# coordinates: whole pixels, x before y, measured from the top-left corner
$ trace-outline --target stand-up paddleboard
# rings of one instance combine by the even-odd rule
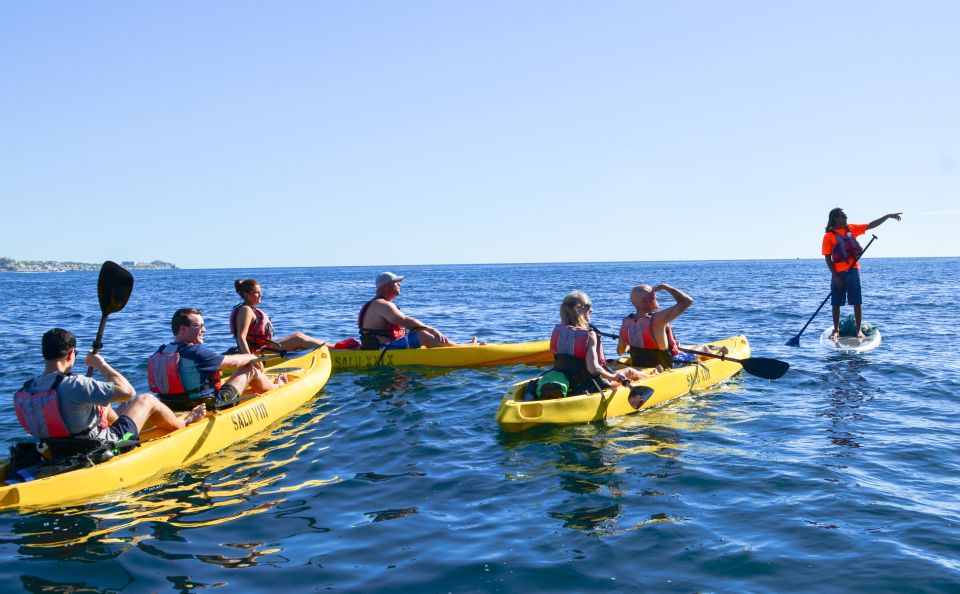
[[[882,337],[878,328],[872,328],[872,331],[863,338],[851,337],[830,338],[834,328],[830,326],[823,331],[820,338],[820,342],[824,347],[841,352],[866,352],[875,348],[881,343]]]

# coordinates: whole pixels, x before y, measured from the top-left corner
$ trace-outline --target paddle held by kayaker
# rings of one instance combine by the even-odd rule
[[[202,419],[206,413],[204,404],[197,405],[182,419],[153,395],[148,392],[137,396],[134,388],[124,376],[108,364],[101,354],[91,351],[86,354],[85,363],[101,374],[103,380],[71,374],[76,358],[76,336],[69,331],[59,328],[53,328],[42,335],[42,352],[45,364],[44,373],[26,382],[21,390],[15,394],[14,401],[17,417],[28,433],[47,442],[55,450],[56,439],[87,440],[89,451],[128,439],[137,439],[140,431],[147,422],[166,429],[176,430]],[[110,403],[129,401],[118,413]]]
[[[161,400],[176,410],[183,410],[204,399],[211,399],[222,404],[228,404],[238,399],[248,387],[257,393],[267,392],[286,382],[282,375],[278,376],[276,382],[263,372],[257,356],[249,353],[223,355],[202,344],[205,331],[205,326],[201,310],[192,308],[180,308],[174,314],[170,323],[175,340],[162,346],[148,358],[148,378],[151,390],[157,393]],[[221,370],[235,367],[234,373],[225,382],[221,382]]]
[[[862,249],[856,238],[863,235],[866,231],[877,227],[889,219],[901,220],[901,212],[887,214],[867,224],[851,224],[847,222],[847,217],[842,208],[836,207],[828,213],[828,221],[822,241],[822,254],[831,274],[831,298],[833,325],[832,339],[839,339],[840,308],[848,303],[853,306],[857,337],[865,337],[861,330],[862,316],[862,295],[859,271],[860,266],[859,259]]]
[[[255,279],[236,279],[234,288],[244,301],[234,306],[230,315],[230,330],[237,343],[237,352],[247,354],[265,349],[274,350],[278,347],[284,351],[292,351],[317,348],[324,345],[325,341],[314,338],[299,331],[282,338],[274,339],[274,328],[268,315],[258,307],[262,300],[262,290],[260,285]]]
[[[374,298],[363,305],[358,316],[358,323],[362,349],[414,349],[422,347],[430,348],[452,346],[457,344],[449,339],[440,331],[410,316],[405,315],[392,301],[401,294],[401,283],[405,277],[389,272],[382,272],[375,278],[376,294]],[[472,343],[478,342],[474,336]]]

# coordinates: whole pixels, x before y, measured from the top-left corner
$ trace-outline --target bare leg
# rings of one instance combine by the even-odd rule
[[[438,336],[430,330],[420,330],[416,333],[419,335],[421,345],[430,348],[442,347],[455,345],[456,343],[448,339],[444,341]]]
[[[442,340],[435,332],[428,330],[418,330],[417,332],[420,338],[420,342],[422,346],[429,348],[452,346],[459,344],[444,336]],[[474,336],[469,344],[478,344],[482,345],[487,343],[484,341],[480,341]]]
[[[838,338],[839,334],[840,306],[832,306],[833,326],[833,332],[830,338]]]
[[[864,336],[861,330],[862,312],[862,305],[854,305],[854,313],[857,333],[856,336],[863,338]]]
[[[284,350],[291,351],[300,350],[310,348],[317,348],[326,344],[326,342],[309,336],[300,332],[296,332],[288,336],[277,341],[282,346]]]
[[[257,368],[253,362],[252,362],[238,368],[225,383],[232,386],[236,389],[238,394],[243,394],[244,390],[249,386],[255,393],[263,393],[282,385],[283,382],[276,383],[268,376]]]
[[[201,404],[194,408],[184,420],[179,419],[171,409],[161,402],[153,394],[145,393],[140,395],[127,406],[123,414],[131,419],[136,424],[138,431],[144,427],[148,420],[158,427],[175,430],[197,421],[204,417],[206,412],[205,405]]]

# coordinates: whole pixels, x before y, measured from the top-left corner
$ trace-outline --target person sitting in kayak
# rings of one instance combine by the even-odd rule
[[[588,295],[581,291],[573,291],[564,296],[560,309],[560,323],[555,326],[550,339],[550,348],[554,356],[554,369],[563,373],[567,378],[570,388],[566,395],[574,395],[606,389],[614,383],[620,384],[649,377],[650,376],[629,366],[616,371],[606,365],[601,336],[589,323],[592,306]]]
[[[401,294],[401,283],[405,277],[390,272],[383,272],[376,277],[376,297],[364,304],[359,313],[358,322],[362,349],[414,349],[422,347],[430,348],[452,346],[457,344],[449,339],[440,331],[423,323],[415,318],[403,314],[392,301]],[[478,342],[474,336],[472,343]]]
[[[623,319],[620,330],[617,351],[621,355],[629,349],[632,364],[639,367],[654,367],[659,365],[665,368],[672,368],[675,356],[680,353],[678,344],[669,323],[676,318],[692,305],[694,299],[682,291],[666,284],[660,284],[654,287],[644,284],[634,286],[629,297],[636,311]],[[676,300],[676,304],[661,311],[657,296],[659,291],[666,291]]]
[[[839,207],[831,210],[828,215],[828,222],[822,242],[822,254],[831,273],[831,299],[833,323],[833,330],[830,339],[839,339],[840,310],[842,306],[848,303],[853,306],[856,328],[856,337],[861,338],[865,337],[861,329],[862,299],[859,270],[859,256],[862,249],[855,238],[876,227],[889,219],[901,220],[901,213],[889,213],[867,224],[848,224],[844,211]]]
[[[632,364],[638,367],[653,367],[660,366],[664,368],[687,365],[698,360],[695,355],[681,351],[669,322],[675,319],[693,304],[694,299],[682,291],[667,284],[660,284],[654,287],[644,284],[635,286],[631,291],[630,298],[636,312],[627,316],[621,322],[617,352],[621,355],[629,350]],[[661,310],[656,294],[661,291],[666,291],[676,300],[675,305]],[[715,351],[719,354],[727,354],[728,348],[704,344],[692,345],[691,350],[704,351]]]
[[[262,371],[257,356],[250,353],[223,355],[203,345],[205,326],[200,309],[182,308],[176,311],[171,322],[171,328],[174,334],[173,342],[163,345],[148,358],[148,379],[151,390],[157,393],[161,400],[173,408],[180,410],[191,406],[202,398],[225,404],[236,401],[246,388],[250,387],[255,393],[264,393],[286,382],[282,375],[278,376],[276,383]],[[221,370],[227,368],[237,368],[226,382],[221,382]]]
[[[57,439],[90,441],[89,451],[103,444],[111,444],[130,439],[138,439],[140,431],[146,423],[166,429],[177,430],[202,419],[207,412],[203,404],[197,405],[182,419],[153,395],[147,392],[138,396],[129,381],[106,362],[102,355],[89,350],[85,358],[85,363],[101,374],[105,380],[97,380],[81,375],[72,375],[71,371],[76,361],[76,336],[69,331],[59,328],[53,328],[42,335],[42,352],[45,364],[44,373],[26,382],[23,387],[14,397],[17,418],[28,433],[45,441],[53,448]],[[129,401],[119,415],[110,404],[123,401]]]
[[[255,279],[236,279],[234,288],[244,301],[233,307],[230,316],[230,332],[236,338],[237,347],[234,352],[247,354],[265,349],[288,351],[317,348],[327,343],[298,331],[286,337],[274,340],[274,330],[269,316],[257,306],[262,302],[262,292],[260,284]]]

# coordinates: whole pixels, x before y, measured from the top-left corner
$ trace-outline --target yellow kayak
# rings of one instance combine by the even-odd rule
[[[331,373],[331,359],[327,347],[321,347],[295,359],[283,360],[279,365],[265,368],[267,373],[285,373],[288,380],[286,384],[261,395],[245,394],[238,405],[219,411],[210,411],[204,419],[176,431],[161,430],[155,427],[145,428],[140,437],[140,446],[93,467],[76,470],[32,481],[0,486],[0,509],[15,507],[23,509],[49,507],[91,499],[119,489],[132,487],[161,472],[189,465],[265,429],[315,397],[327,382]],[[0,467],[0,482],[7,480],[8,465],[6,461]]]
[[[620,416],[655,407],[696,389],[711,387],[730,377],[742,369],[741,364],[730,361],[713,358],[704,358],[696,364],[668,370],[641,381],[633,382],[633,386],[645,386],[654,390],[653,394],[636,410],[627,400],[631,389],[622,386],[597,393],[587,394],[542,401],[521,401],[529,380],[515,384],[507,391],[496,414],[496,421],[505,432],[516,432],[547,424],[574,424],[595,421]],[[735,336],[712,344],[717,347],[726,346],[729,350],[728,357],[746,360],[751,352],[746,336]]]
[[[552,363],[553,357],[549,349],[549,340],[532,342],[492,344],[467,344],[434,348],[402,349],[381,351],[377,350],[330,350],[334,369],[360,369],[380,365],[396,367],[401,366],[470,367],[523,364]]]

